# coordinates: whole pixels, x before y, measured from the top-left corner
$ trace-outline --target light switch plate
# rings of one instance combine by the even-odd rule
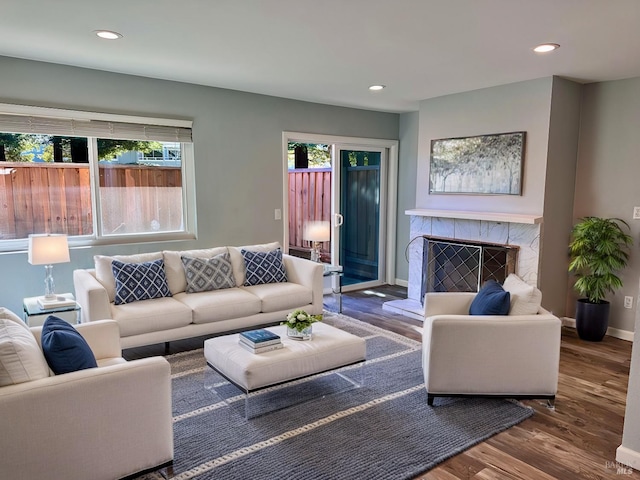
[[[630,309],[633,308],[633,297],[631,296],[625,296],[624,299],[624,308]]]
[[[640,207],[634,207],[633,212],[633,219],[640,219]]]

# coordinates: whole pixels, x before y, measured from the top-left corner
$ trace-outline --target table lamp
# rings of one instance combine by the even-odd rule
[[[327,221],[313,221],[307,223],[304,228],[303,238],[312,242],[311,261],[320,262],[320,242],[330,241],[331,237],[330,223]]]
[[[53,269],[53,264],[69,262],[70,258],[67,237],[67,235],[59,234],[46,234],[42,235],[29,235],[28,256],[28,262],[33,265],[45,265],[45,295],[39,299],[39,303],[51,303],[57,300],[54,281],[52,273]]]

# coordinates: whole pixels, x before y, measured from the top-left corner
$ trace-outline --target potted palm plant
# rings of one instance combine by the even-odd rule
[[[576,326],[579,337],[584,340],[599,341],[604,337],[608,326],[610,303],[605,300],[605,296],[624,285],[616,273],[627,265],[629,256],[628,249],[633,244],[632,237],[623,230],[623,225],[628,230],[630,225],[618,218],[584,217],[572,228],[572,238],[569,245],[570,259],[569,269],[577,278],[573,288],[584,298],[578,298],[576,306]]]

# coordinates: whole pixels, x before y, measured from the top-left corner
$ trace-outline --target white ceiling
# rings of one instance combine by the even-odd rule
[[[181,0],[2,0],[0,14],[0,55],[9,56],[232,89],[315,102],[393,112],[417,111],[420,100],[455,93],[553,75],[558,75],[584,83],[640,76],[640,0]],[[542,42],[558,42],[562,48],[547,55],[534,54],[530,48]],[[116,41],[99,40],[92,32],[97,29],[113,29],[125,37]],[[376,93],[368,91],[369,84],[387,84],[387,89]]]

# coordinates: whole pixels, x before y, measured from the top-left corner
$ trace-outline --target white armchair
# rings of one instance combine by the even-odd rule
[[[444,293],[427,293],[425,297],[425,316],[423,332],[423,370],[429,405],[433,405],[435,396],[476,396],[518,398],[545,398],[552,406],[557,392],[561,332],[561,323],[559,319],[541,307],[535,315],[473,316],[467,314],[475,293],[448,292]]]
[[[98,367],[0,387],[0,452],[0,477],[15,479],[97,479],[112,480],[148,470],[171,466],[173,458],[173,440],[170,371],[169,363],[162,356],[127,362],[121,357],[120,340],[117,322],[110,320],[103,320],[75,326],[91,347],[97,361]],[[42,327],[35,327],[31,329],[39,344]]]

